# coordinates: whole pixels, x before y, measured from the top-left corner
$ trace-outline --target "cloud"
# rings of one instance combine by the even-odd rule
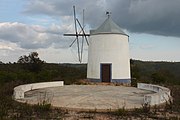
[[[42,26],[36,25],[28,25],[16,22],[10,23],[11,22],[6,22],[4,23],[0,23],[0,42],[10,42],[15,44],[21,48],[26,49],[32,49],[47,48],[53,45],[54,43],[58,48],[62,48],[70,41],[66,41],[66,39],[62,37],[63,30],[60,26],[53,24],[47,28]],[[11,48],[4,45],[1,45],[0,47],[3,48]]]
[[[104,14],[106,10],[105,3],[106,5],[106,0],[100,0],[96,1],[92,0],[66,0],[68,1],[62,0],[52,0],[54,1],[46,0],[32,0],[30,1],[29,1],[24,10],[23,13],[29,15],[45,15],[55,17],[59,17],[62,19],[64,19],[66,17],[70,17],[72,21],[70,22],[73,22],[73,17],[72,19],[73,11],[73,5],[77,6],[76,7],[76,11],[78,18],[82,20],[82,12],[84,8],[85,10],[85,20],[90,26],[94,26],[100,24],[104,19],[100,17],[105,16]],[[100,19],[101,21],[98,20]],[[64,22],[66,22],[65,20]]]
[[[122,0],[119,1],[115,3],[117,4],[111,5],[115,7],[111,9],[113,10],[111,11],[116,14],[114,15],[119,15],[114,17],[117,22],[123,27],[127,29],[132,32],[154,34],[168,36],[176,36],[180,37],[180,33],[179,35],[180,29],[179,30],[180,22],[180,11],[180,2],[179,0],[175,0],[171,1],[167,0],[129,0],[122,2]],[[119,10],[118,7],[117,7],[119,4]]]
[[[77,9],[77,13],[81,14],[82,13],[82,9],[84,8],[86,13],[85,15],[87,24],[92,28],[95,28],[99,26],[103,21],[106,17],[105,13],[106,11],[110,11],[112,12],[112,16],[116,23],[117,23],[123,28],[128,30],[129,31],[137,33],[144,33],[161,35],[168,36],[173,36],[180,37],[180,28],[179,30],[180,22],[180,1],[178,0],[112,0],[114,1],[106,0],[97,0],[99,1],[91,0],[67,0],[69,1],[61,0],[52,0],[54,1],[46,0],[33,0],[29,1],[23,13],[28,14],[40,15],[38,14],[45,15],[55,17],[59,17],[72,16],[73,12],[72,11],[72,5],[76,5]]]
[[[14,49],[10,46],[1,44],[0,46],[0,50],[10,50],[14,51]]]

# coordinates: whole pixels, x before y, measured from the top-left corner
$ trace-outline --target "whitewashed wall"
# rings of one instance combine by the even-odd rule
[[[129,51],[128,36],[119,34],[98,34],[96,35],[91,35],[90,38],[89,42],[90,42],[88,50],[88,63],[87,78],[100,79],[100,63],[112,63],[112,79],[130,79],[130,68]]]
[[[36,89],[45,88],[50,87],[54,87],[63,86],[64,85],[64,81],[58,81],[54,82],[48,82],[34,83],[30,84],[20,85],[14,88],[14,92],[13,95],[14,99],[20,99],[24,98],[24,93],[31,90]]]

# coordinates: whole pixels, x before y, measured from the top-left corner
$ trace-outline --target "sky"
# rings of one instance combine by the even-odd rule
[[[149,61],[161,61],[180,62],[180,0],[0,0],[0,61],[5,63],[12,62],[17,62],[20,56],[27,55],[32,52],[38,52],[41,59],[49,63],[78,63],[76,43],[72,47],[68,47],[75,38],[73,37],[66,37],[62,35],[65,33],[74,33],[73,8],[74,4],[76,7],[77,18],[82,22],[82,11],[85,10],[85,31],[88,33],[90,29],[97,29],[104,21],[107,18],[106,11],[111,12],[111,16],[115,23],[116,23],[130,36],[129,40],[130,58],[138,60]],[[88,46],[85,44],[83,56],[83,62],[87,63]]]

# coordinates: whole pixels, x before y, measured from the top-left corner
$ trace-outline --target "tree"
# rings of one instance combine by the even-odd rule
[[[26,55],[20,56],[20,57],[18,61],[17,62],[17,63],[22,64],[23,68],[28,70],[32,72],[39,72],[41,70],[43,62],[44,63],[46,62],[39,59],[41,58],[38,57],[38,53],[36,52],[31,52],[27,57]]]
[[[4,64],[1,60],[0,63],[0,64]]]

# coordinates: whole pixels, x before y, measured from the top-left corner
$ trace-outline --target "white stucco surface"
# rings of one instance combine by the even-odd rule
[[[96,35],[92,35],[90,36],[88,54],[88,63],[87,74],[87,78],[100,79],[100,64],[103,63],[108,63],[112,64],[112,79],[130,79],[130,67],[129,52],[128,37],[127,35],[117,34],[98,34]]]

